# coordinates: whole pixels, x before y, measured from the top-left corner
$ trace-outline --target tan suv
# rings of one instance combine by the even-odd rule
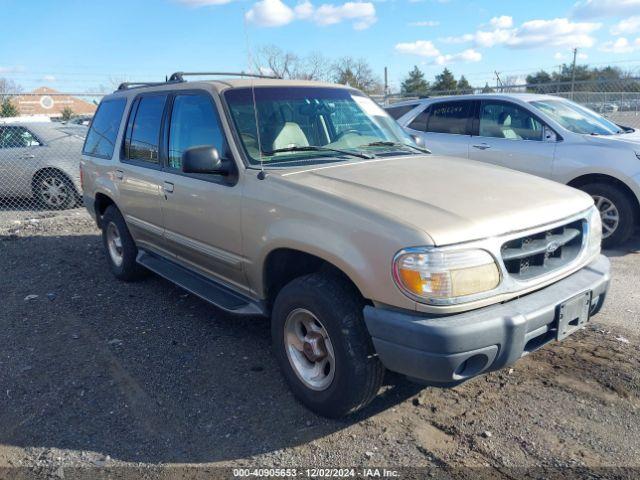
[[[292,390],[305,405],[324,416],[342,416],[369,403],[381,387],[385,368],[430,385],[452,386],[479,374],[504,367],[552,340],[560,340],[581,327],[602,307],[609,281],[609,262],[600,253],[601,227],[599,214],[588,194],[547,180],[486,164],[427,154],[369,97],[352,88],[330,84],[259,78],[188,82],[180,72],[161,84],[126,84],[102,100],[87,136],[81,162],[85,204],[101,229],[110,268],[117,278],[132,281],[149,269],[226,311],[242,315],[270,315],[274,353]]]

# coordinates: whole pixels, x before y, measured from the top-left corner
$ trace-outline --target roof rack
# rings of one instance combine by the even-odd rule
[[[133,88],[139,88],[148,86],[152,86],[163,85],[169,82],[124,82],[119,85],[117,90],[125,90]]]
[[[169,78],[168,82],[180,82],[185,81],[184,78],[186,76],[235,76],[256,78],[269,79],[281,79],[277,76],[272,76],[257,74],[248,73],[242,72],[174,72]]]

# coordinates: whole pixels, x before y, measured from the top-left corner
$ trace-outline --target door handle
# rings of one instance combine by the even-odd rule
[[[124,178],[124,172],[121,170],[117,170],[116,169],[115,174],[116,179],[121,180]]]
[[[476,144],[472,145],[473,147],[481,150],[485,150],[491,148],[491,146],[485,143],[481,143],[483,144]]]
[[[35,157],[35,155],[31,154],[25,154],[21,156],[18,158],[26,160],[29,159],[34,159]]]
[[[173,193],[174,189],[174,184],[170,182],[165,181],[163,185],[163,189],[165,193]]]

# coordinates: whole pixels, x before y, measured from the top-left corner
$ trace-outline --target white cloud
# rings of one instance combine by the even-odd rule
[[[399,43],[395,45],[395,50],[401,53],[415,55],[425,57],[436,57],[440,56],[440,52],[431,41],[423,40],[418,40],[418,41],[407,43]]]
[[[482,60],[482,56],[481,53],[473,49],[468,49],[456,54],[439,55],[435,60],[434,63],[438,65],[444,65],[452,63],[461,62],[478,62]]]
[[[490,25],[495,28],[501,29],[510,28],[513,26],[513,18],[509,16],[504,15],[499,17],[495,17],[490,20]]]
[[[463,43],[472,42],[475,46],[488,48],[498,45],[503,45],[509,48],[567,47],[579,46],[583,48],[594,46],[595,38],[590,34],[601,28],[601,23],[585,22],[573,22],[565,18],[557,18],[549,20],[533,20],[525,22],[518,27],[509,28],[499,27],[510,24],[510,17],[496,17],[489,23],[496,28],[489,30],[479,30],[472,34],[467,34],[456,37],[447,37],[440,40],[446,43]]]
[[[295,15],[294,11],[280,0],[262,0],[255,3],[245,16],[248,21],[264,27],[276,27],[285,25],[291,22],[295,19]]]
[[[640,49],[640,38],[636,38],[635,41],[631,42],[625,37],[620,37],[615,40],[610,41],[606,42],[601,46],[600,50],[606,52],[617,54],[622,53],[630,53]]]
[[[22,66],[0,66],[0,74],[16,73],[25,71],[25,68]]]
[[[323,4],[316,8],[310,1],[306,0],[292,8],[285,4],[280,0],[262,0],[255,3],[245,16],[248,21],[264,27],[277,27],[285,25],[297,20],[306,20],[322,26],[331,25],[347,21],[351,21],[355,30],[366,29],[375,23],[377,19],[374,5],[370,2],[347,2],[341,5]]]
[[[580,18],[621,17],[640,14],[640,0],[582,0],[575,3],[573,9],[573,16]]]
[[[640,16],[633,16],[626,19],[622,20],[610,29],[610,33],[617,36],[638,33],[636,32],[640,32]]]
[[[408,23],[409,26],[420,27],[435,27],[437,26],[441,23],[437,21],[414,21],[416,22],[412,22]]]
[[[568,52],[556,52],[554,55],[554,59],[560,61],[566,61],[572,59],[572,53]],[[577,59],[580,60],[584,60],[588,59],[588,55],[587,54],[582,52],[578,52],[577,55]]]
[[[375,8],[373,4],[369,2],[348,2],[337,6],[329,4],[324,4],[317,8],[313,17],[315,22],[320,25],[329,25],[339,23],[345,20],[350,20],[354,21],[354,28],[358,30],[362,30],[367,28],[377,21],[375,13]]]
[[[230,3],[235,0],[176,0],[180,3],[192,7],[199,7],[208,6],[221,5],[225,4]]]
[[[43,81],[50,82],[54,82],[56,81],[56,77],[53,75],[44,75],[42,78]]]

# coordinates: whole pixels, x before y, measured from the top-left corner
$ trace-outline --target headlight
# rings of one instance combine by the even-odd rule
[[[600,213],[598,209],[594,206],[592,209],[589,220],[588,245],[588,256],[594,256],[600,253],[601,249],[602,235],[602,225]]]
[[[406,294],[416,300],[434,304],[449,304],[458,303],[456,299],[492,290],[496,288],[500,282],[500,275],[498,267],[492,255],[484,250],[455,250],[432,248],[412,248],[398,253],[394,260],[394,279],[401,290]]]

